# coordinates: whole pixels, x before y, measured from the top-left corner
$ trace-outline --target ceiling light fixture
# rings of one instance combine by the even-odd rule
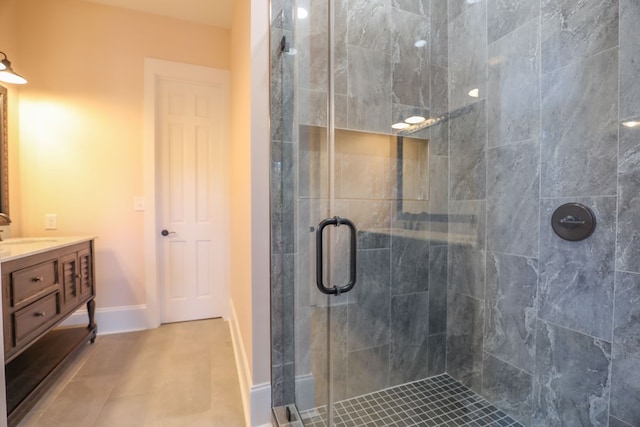
[[[417,40],[414,44],[415,47],[420,48],[425,47],[427,45],[427,41],[422,39],[421,40]]]
[[[626,121],[622,122],[622,125],[629,128],[633,128],[639,126],[640,126],[640,121],[632,120],[628,120],[630,121]]]
[[[477,88],[473,89],[468,92],[468,96],[476,98],[479,97],[479,90],[480,89]]]
[[[0,60],[1,67],[0,70],[0,81],[7,83],[20,84],[26,84],[27,80],[12,70],[11,63],[4,52],[0,52],[4,57],[4,59]]]
[[[410,127],[410,124],[401,122],[390,125],[392,128],[398,130],[406,129],[406,128]]]
[[[304,19],[308,17],[308,12],[305,8],[299,7],[297,10],[297,18],[300,19]]]
[[[407,123],[412,124],[416,124],[424,122],[426,120],[424,117],[420,116],[412,116],[404,120]]]

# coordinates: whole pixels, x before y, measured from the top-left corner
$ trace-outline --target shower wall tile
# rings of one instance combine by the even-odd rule
[[[296,376],[304,376],[311,372],[311,316],[313,308],[309,306],[300,306],[296,305],[292,302],[291,312],[295,312],[289,318],[284,321],[291,323],[292,337],[296,341],[292,340],[286,344],[288,348],[284,353],[288,353],[288,363],[294,363],[295,371]]]
[[[430,70],[430,95],[431,99],[430,102],[431,108],[429,117],[434,118],[440,117],[449,112],[448,99],[448,69],[437,65],[431,65]]]
[[[485,353],[483,369],[482,388],[482,395],[499,408],[525,425],[530,425],[533,411],[532,408],[532,378],[531,374],[523,371],[512,366],[497,358]]]
[[[291,37],[291,32],[284,30],[274,30],[275,34],[271,41],[271,75],[278,78],[271,78],[270,89],[271,98],[270,99],[271,125],[270,130],[271,140],[278,141],[293,141],[293,128],[294,126],[293,115],[295,99],[295,91],[293,86],[294,78],[294,61],[292,56],[281,53],[279,46],[281,36]]]
[[[336,95],[342,95],[346,96],[348,93],[348,24],[348,0],[334,0],[334,10],[333,8],[334,26],[334,90]]]
[[[430,155],[445,156],[449,156],[449,124],[448,120],[445,120],[433,125],[429,128],[430,132],[429,144],[430,148]],[[445,178],[448,182],[448,174]]]
[[[455,200],[481,200],[486,198],[486,145],[487,133],[486,102],[482,100],[463,109],[450,118],[450,199]]]
[[[640,272],[640,235],[637,231],[640,227],[640,199],[638,195],[640,191],[640,133],[638,128],[628,128],[620,125],[619,133],[618,188],[617,257],[616,266],[618,270],[634,272]]]
[[[315,396],[315,406],[327,405],[328,401],[329,386],[328,357],[331,357],[334,400],[340,400],[347,397],[347,374],[348,370],[347,361],[348,357],[347,348],[347,305],[340,305],[331,307],[331,316],[326,308],[318,307],[311,307],[311,359],[312,367],[311,372],[314,376]],[[327,353],[327,343],[330,338],[331,353]]]
[[[448,296],[447,319],[447,372],[477,392],[481,392],[482,384],[482,372],[483,356],[482,351],[484,312],[483,301],[463,295],[456,292],[449,292]]]
[[[388,375],[389,377],[389,345],[370,348],[357,351],[349,351],[348,356],[347,397],[353,397],[383,389],[389,386]]]
[[[347,0],[348,8],[348,22],[347,41],[348,45],[376,51],[379,54],[390,54],[391,51],[390,22],[391,0]]]
[[[449,210],[450,214],[449,231],[450,242],[448,256],[449,265],[448,270],[448,290],[484,300],[485,274],[485,238],[486,220],[485,201],[470,201],[468,202],[450,202]]]
[[[423,342],[419,342],[418,345],[391,345],[390,352],[389,381],[388,386],[392,386],[402,384],[419,380],[427,377],[427,369],[428,347],[426,336]]]
[[[449,252],[448,256],[450,261],[449,276],[449,289],[476,298],[484,299],[484,278],[485,270],[484,266],[485,256],[485,250],[474,248],[467,245],[453,244],[449,246]]]
[[[487,163],[487,249],[495,251],[530,257],[537,257],[538,253],[539,219],[539,145],[536,141],[519,144],[509,145],[488,149]]]
[[[292,22],[293,22],[291,10],[292,8],[288,7],[287,1],[283,0],[272,0],[270,3],[270,10],[272,30],[274,28],[282,29],[282,28],[290,30],[292,27]]]
[[[625,423],[611,416],[609,418],[609,427],[633,427],[633,425]]]
[[[388,230],[391,226],[391,221],[393,202],[388,200],[338,200],[335,205],[337,216],[343,216],[350,219],[354,224],[358,232],[357,241],[357,245],[359,250],[370,249],[391,248],[391,236],[386,232],[378,232],[381,230]]]
[[[327,93],[324,91],[318,91],[299,88],[298,91],[298,122],[302,125],[325,127],[327,126],[327,110],[326,106],[327,98]]]
[[[441,374],[446,371],[447,338],[445,333],[441,333],[439,334],[429,335],[428,340],[427,377]]]
[[[610,341],[612,328],[614,276],[615,236],[615,219],[616,197],[600,197],[596,198],[548,199],[542,199],[540,223],[545,225],[541,231],[539,302],[538,318],[567,328]],[[593,234],[587,239],[575,242],[563,240],[554,233],[550,225],[551,215],[558,206],[570,202],[582,203],[591,208],[597,219],[597,226]]]
[[[428,60],[429,46],[417,47],[413,44],[418,40],[429,40],[429,21],[427,17],[393,8],[391,12],[392,64],[392,94],[394,103],[428,108],[430,100],[430,69]]]
[[[488,49],[488,91],[487,98],[489,130],[488,145],[493,146],[528,140],[538,140],[540,129],[540,52],[538,39],[539,31],[539,23],[537,19],[530,21],[501,39],[490,45]],[[527,3],[530,1],[522,1],[519,3]]]
[[[640,114],[640,81],[637,76],[640,75],[640,61],[637,60],[640,56],[640,31],[637,30],[637,24],[640,20],[640,3],[635,0],[620,0],[620,32],[623,36],[620,41],[620,119],[637,118]]]
[[[272,141],[270,153],[271,157],[270,162],[270,207],[271,229],[271,236],[270,247],[271,253],[282,253],[282,248],[285,243],[282,236],[283,231],[282,208],[282,198],[283,196],[281,188],[283,184],[282,179],[282,147],[283,143],[280,141]]]
[[[429,294],[425,292],[415,294],[395,296],[391,300],[391,324],[390,373],[390,385],[395,385],[420,379],[426,377],[429,315]]]
[[[391,122],[394,123],[403,122],[407,118],[413,116],[431,117],[429,106],[428,108],[428,102],[425,106],[409,105],[399,104],[394,102],[392,105],[392,118]],[[420,131],[411,134],[411,137],[428,139],[428,131]],[[386,133],[390,133],[392,129],[389,125]]]
[[[294,253],[294,241],[295,215],[294,200],[295,194],[293,176],[294,146],[290,143],[275,141],[272,145],[271,158],[271,172],[273,179],[271,183],[271,195],[270,202],[271,206],[272,232],[271,251],[273,254]]]
[[[548,426],[607,425],[608,416],[608,404],[610,392],[610,382],[609,373],[611,361],[611,347],[610,343],[547,323],[539,320],[537,330],[536,363],[536,373],[534,377],[534,413],[533,426]]]
[[[571,0],[541,0],[542,26],[541,38],[542,54],[542,72],[545,74],[576,61],[593,55],[618,45],[618,0],[594,0],[578,2]]]
[[[480,98],[484,98],[486,94],[487,64],[486,65],[487,51],[486,13],[485,0],[482,0],[474,4],[449,23],[449,60],[448,64],[450,97],[449,101],[450,109],[454,111],[466,105],[476,102],[478,98],[469,96],[468,92],[474,89],[479,89]],[[449,13],[452,14],[451,6],[459,2],[449,2]]]
[[[618,272],[616,276],[615,308],[611,389],[611,415],[631,425],[640,425],[640,408],[638,404],[640,400],[640,333],[640,278],[638,274]]]
[[[317,292],[316,284],[315,243],[315,228],[321,219],[324,219],[327,215],[326,210],[328,205],[326,200],[306,199],[300,199],[296,207],[297,211],[297,224],[295,245],[296,251],[294,255],[296,264],[295,271],[295,286],[296,304],[302,307],[313,305],[326,306],[326,297]]]
[[[429,15],[429,0],[392,0],[391,3],[392,7],[406,11],[416,14],[428,17]]]
[[[430,39],[431,45],[430,60],[431,64],[445,68],[448,68],[448,2],[441,0],[430,0]]]
[[[530,374],[534,370],[535,346],[536,293],[538,282],[538,263],[536,259],[519,257],[499,253],[489,252],[487,256],[487,293],[485,307],[484,351]]]
[[[425,292],[395,296],[391,297],[391,331],[390,338],[392,346],[407,347],[412,345],[417,346],[427,342],[429,318],[429,294]]]
[[[349,303],[348,316],[348,350],[351,351],[389,344],[390,314],[390,275],[389,260],[390,254],[388,249],[382,250],[368,250],[358,251],[357,273],[358,283],[351,292],[347,294]]]
[[[282,406],[289,403],[285,401],[284,397],[283,380],[284,382],[283,365],[272,365],[271,372],[271,385],[272,407]]]
[[[283,361],[283,353],[284,349],[283,344],[284,337],[283,332],[283,325],[284,319],[283,308],[284,298],[283,296],[284,288],[282,276],[283,264],[282,255],[271,254],[271,292],[270,296],[271,306],[271,329],[272,333],[271,348],[271,361],[272,365],[282,365]]]
[[[336,94],[334,98],[335,100],[335,127],[338,129],[348,129],[348,115],[349,97],[346,95],[338,95]]]
[[[388,133],[391,124],[391,59],[389,55],[376,51],[364,49],[350,45],[348,57],[348,128],[356,130],[364,130],[374,132]]]
[[[298,193],[298,200],[307,199],[318,199],[327,197],[327,187],[328,179],[325,165],[327,161],[326,150],[322,143],[322,136],[319,129],[306,126],[299,126],[298,138],[297,147],[298,145],[297,171]]]
[[[447,308],[447,267],[448,247],[444,246],[432,246],[429,250],[429,286],[428,331],[429,335],[437,334],[446,332]]]
[[[308,9],[309,15],[308,19],[300,20],[296,21],[295,35],[296,45],[293,45],[293,38],[291,38],[290,47],[296,49],[296,53],[298,69],[297,78],[297,84],[304,88],[318,91],[327,90],[328,62],[328,33],[326,24],[328,15],[328,3],[324,2],[310,2]]]
[[[539,17],[540,9],[540,5],[539,0],[487,0],[487,16],[488,42],[492,43],[510,33],[531,19]]]
[[[448,213],[448,184],[447,179],[449,175],[449,158],[444,156],[429,155],[429,212],[433,214],[444,214]],[[438,223],[438,227],[442,224]],[[433,221],[431,225],[434,225]]]
[[[616,176],[618,99],[617,95],[618,81],[618,57],[616,48],[571,65],[542,77],[542,90],[541,173],[542,197],[557,197],[611,195],[616,195]]]
[[[392,236],[391,249],[391,269],[392,291],[392,295],[412,294],[418,292],[425,292],[429,290],[429,242],[426,240],[409,238],[398,236]]]
[[[476,13],[481,8],[485,8],[486,0],[478,0],[479,5],[474,4],[474,2],[470,2],[466,0],[447,0],[448,5],[449,17],[449,21],[453,21],[455,19],[460,15],[466,11],[474,7],[476,8]]]

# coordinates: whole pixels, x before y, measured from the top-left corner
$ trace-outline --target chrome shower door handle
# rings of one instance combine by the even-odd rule
[[[316,284],[318,288],[322,293],[332,295],[339,295],[343,293],[348,292],[355,286],[356,282],[357,254],[357,233],[355,225],[348,219],[336,216],[322,221],[318,224],[316,235]],[[347,284],[340,286],[336,286],[332,287],[325,285],[323,274],[324,265],[323,254],[323,230],[330,225],[336,226],[345,225],[350,229],[349,274],[349,280]]]

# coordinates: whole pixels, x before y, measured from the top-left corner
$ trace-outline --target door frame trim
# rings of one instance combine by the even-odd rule
[[[230,72],[226,70],[151,58],[144,58],[144,82],[143,177],[144,198],[145,202],[144,223],[146,322],[146,328],[157,328],[161,323],[160,298],[158,275],[157,250],[158,246],[156,184],[157,179],[156,142],[157,90],[160,79],[172,79],[183,81],[222,85],[228,107],[230,99]],[[223,214],[224,220],[229,221],[228,207],[229,203],[227,158],[229,137],[229,119],[227,107],[223,113],[222,123],[225,125],[223,131],[223,157],[223,175],[226,181],[223,186],[228,191],[223,196],[227,203],[227,209]],[[221,296],[223,307],[223,317],[228,320],[230,295],[229,282],[229,259],[224,259],[223,264],[223,291]],[[226,247],[223,252],[228,256],[230,243],[229,227],[222,227],[226,234],[220,239]]]

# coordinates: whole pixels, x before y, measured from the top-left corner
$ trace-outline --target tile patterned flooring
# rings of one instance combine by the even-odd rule
[[[523,427],[519,423],[447,374],[437,376],[338,402],[335,406],[335,427],[378,426],[448,426],[493,427],[512,426]],[[305,427],[327,427],[327,408],[324,406],[299,413]]]
[[[202,321],[168,324],[156,329],[130,333],[99,336],[94,345],[88,347],[68,369],[63,376],[20,423],[18,427],[115,427],[143,427],[196,426],[245,427],[238,379],[228,323],[219,318]]]

